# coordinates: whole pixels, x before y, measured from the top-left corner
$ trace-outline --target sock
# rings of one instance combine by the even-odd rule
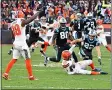
[[[98,59],[101,59],[101,57],[98,57]]]
[[[41,53],[44,57],[47,57],[42,48],[41,49],[40,51]]]
[[[107,50],[111,52],[111,48],[108,46],[106,46]]]
[[[26,59],[25,62],[26,64],[26,68],[28,72],[29,76],[33,76],[32,71],[31,60],[30,59]]]
[[[43,50],[45,53],[47,49],[47,46],[46,44]]]
[[[101,73],[99,72],[91,71],[91,75],[99,75]]]
[[[45,43],[43,44],[48,46],[50,44],[47,42],[43,42]]]
[[[93,61],[89,66],[90,66],[93,71],[95,69]]]
[[[11,52],[13,49],[10,49]]]
[[[7,73],[8,74],[14,64],[17,60],[18,59],[12,59],[8,64],[6,68],[5,73]]]
[[[36,44],[32,44],[31,47],[31,49],[34,49],[35,45]]]

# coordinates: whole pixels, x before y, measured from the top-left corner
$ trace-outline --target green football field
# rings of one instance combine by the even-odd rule
[[[95,49],[93,51],[93,60],[95,64],[96,67],[100,68],[104,71],[108,72],[110,74],[106,75],[72,75],[68,75],[64,70],[61,65],[61,62],[57,63],[51,62],[49,62],[47,67],[46,67],[43,65],[44,59],[41,55],[39,51],[39,47],[38,49],[37,47],[34,53],[31,53],[32,59],[33,72],[36,78],[40,79],[39,80],[33,81],[28,80],[28,75],[25,66],[25,62],[23,58],[21,56],[20,59],[16,63],[10,72],[10,79],[12,80],[6,80],[2,79],[2,89],[8,89],[6,90],[13,89],[110,89],[111,87],[111,61],[110,57],[111,57],[109,52],[102,46],[101,47],[102,57],[102,61],[103,65],[99,65],[97,58],[97,53]],[[2,48],[2,73],[3,73],[7,64],[10,60],[12,56],[7,54],[8,51],[11,47],[11,45],[3,45]],[[55,55],[55,52],[53,48],[52,47],[48,47],[47,54],[48,56],[52,56]],[[78,55],[79,50],[80,49],[76,48],[74,50],[77,55],[79,59],[80,60],[81,60]],[[90,67],[87,68],[90,69]]]

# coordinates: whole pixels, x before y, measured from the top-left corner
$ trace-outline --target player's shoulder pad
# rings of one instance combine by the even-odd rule
[[[59,33],[59,28],[58,28],[54,30],[54,33]]]

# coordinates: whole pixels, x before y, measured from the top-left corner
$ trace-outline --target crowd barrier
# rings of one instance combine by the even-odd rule
[[[1,30],[1,44],[12,44],[12,34],[10,30]],[[109,29],[106,29],[104,30],[106,35],[106,39],[108,44],[111,44],[111,33],[110,35],[111,29],[107,28]]]

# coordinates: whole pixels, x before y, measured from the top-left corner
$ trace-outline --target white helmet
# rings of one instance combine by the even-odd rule
[[[93,14],[92,13],[88,13],[87,16],[88,17],[93,17]]]
[[[63,16],[59,21],[59,23],[63,23],[66,24],[67,22],[65,18]]]
[[[77,13],[77,16],[81,16],[81,13]]]
[[[89,33],[87,33],[91,36],[96,36],[97,34],[95,30],[90,29]]]

